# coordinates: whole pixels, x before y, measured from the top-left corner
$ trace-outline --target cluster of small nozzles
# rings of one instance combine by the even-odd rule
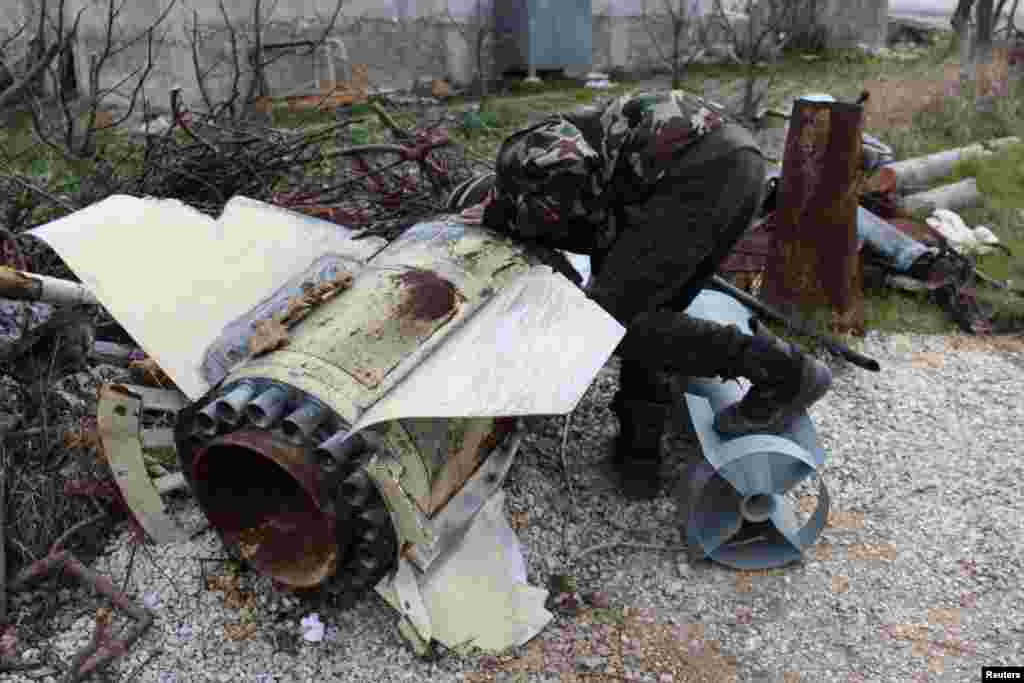
[[[205,436],[213,436],[217,434],[222,424],[232,428],[237,427],[245,420],[259,429],[271,429],[279,425],[286,439],[296,445],[304,445],[331,416],[331,411],[321,403],[309,399],[293,407],[292,392],[284,386],[273,384],[260,392],[253,382],[242,382],[206,406],[196,417],[196,426],[199,433]]]
[[[391,565],[395,558],[394,530],[389,512],[364,466],[382,446],[378,436],[370,431],[350,436],[346,433],[338,433],[314,450],[314,458],[321,468],[329,472],[340,471],[345,478],[341,482],[337,496],[340,518],[350,518],[351,542],[348,562],[340,573],[352,588],[362,588]]]
[[[308,447],[332,431],[337,430],[312,450],[311,455],[326,481],[339,482],[332,496],[339,525],[346,526],[339,534],[340,555],[346,562],[337,575],[349,588],[363,588],[389,567],[395,559],[395,537],[390,514],[364,465],[384,446],[380,436],[369,430],[354,435],[342,426],[333,411],[318,401],[282,384],[243,381],[229,388],[196,414],[194,433],[200,437],[212,438],[223,432],[249,426],[263,430],[278,430],[285,440],[298,447]],[[347,536],[347,542],[341,540],[341,535]]]

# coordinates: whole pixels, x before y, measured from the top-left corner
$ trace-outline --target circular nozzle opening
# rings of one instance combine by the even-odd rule
[[[775,500],[771,495],[765,494],[757,494],[746,496],[741,503],[741,513],[746,520],[753,523],[758,523],[766,521],[770,518],[775,508]]]
[[[317,484],[315,467],[305,463],[299,450],[276,441],[266,432],[235,432],[216,440],[198,455],[193,465],[195,493],[209,520],[229,545],[235,546],[242,557],[261,573],[291,587],[306,588],[319,585],[335,572],[338,559],[334,519],[321,508],[316,498]]]
[[[231,404],[221,399],[214,404],[214,410],[218,420],[232,425],[237,424],[240,420],[240,415]]]
[[[212,434],[216,432],[218,428],[217,420],[210,413],[212,412],[210,408],[195,414],[195,425],[198,432],[208,434]]]
[[[246,415],[250,422],[260,427],[265,428],[269,425],[270,419],[265,409],[259,405],[255,404],[251,404],[246,407]]]

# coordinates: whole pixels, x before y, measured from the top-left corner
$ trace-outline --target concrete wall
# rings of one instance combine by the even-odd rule
[[[874,47],[885,47],[887,37],[889,0],[819,0],[821,7],[819,21],[828,29],[828,46],[835,48],[844,48],[855,47],[859,42]]]
[[[419,76],[440,76],[466,84],[475,72],[472,51],[459,31],[440,20],[449,4],[444,0],[345,0],[342,17],[334,32],[335,48],[312,56],[283,59],[267,73],[273,94],[284,94],[321,79],[343,78],[347,63],[364,63],[369,67],[372,86],[406,88]],[[195,15],[203,28],[199,56],[202,69],[213,67],[208,81],[215,95],[230,88],[228,63],[231,55],[229,32],[214,0],[178,0],[160,31],[156,49],[156,64],[145,91],[146,98],[157,108],[166,107],[170,88],[182,86],[187,101],[198,102],[189,36]],[[667,24],[649,26],[641,17],[645,0],[594,0],[593,67],[604,70],[646,71],[662,62],[650,36],[653,31],[666,54],[672,48]],[[819,0],[823,19],[831,28],[831,43],[838,47],[860,42],[884,44],[887,0]],[[276,7],[272,16],[266,17],[264,43],[300,40],[316,36],[334,9],[335,0],[269,0],[263,4]],[[90,0],[65,0],[68,18],[84,8],[76,53],[79,82],[86,83],[90,53],[100,52],[105,38],[103,4]],[[117,37],[123,39],[140,35],[171,0],[128,0],[118,22]],[[145,40],[114,58],[104,75],[105,85],[111,85],[145,63]],[[0,0],[0,33],[37,8],[39,0]],[[247,41],[245,28],[250,25],[253,0],[225,0],[228,17],[241,30],[240,40]],[[472,14],[476,0],[450,0],[451,13],[457,17]],[[129,81],[111,101],[124,103],[132,88]],[[712,0],[688,0],[696,11],[708,9]]]

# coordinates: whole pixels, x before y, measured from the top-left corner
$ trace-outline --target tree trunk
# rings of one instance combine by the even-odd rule
[[[994,45],[993,40],[994,18],[993,14],[994,0],[977,0],[976,9],[976,32],[972,52],[977,84],[976,95],[976,105],[979,111],[990,111],[994,105],[993,90],[999,86],[994,82],[993,73]]]
[[[1008,42],[1014,38],[1014,32],[1016,24],[1016,18],[1019,2],[1019,0],[1013,0],[1007,19],[1007,25],[1005,37]]]
[[[915,191],[921,188],[927,188],[934,180],[951,175],[956,164],[964,158],[987,156],[991,155],[982,144],[975,145],[953,149],[921,157],[910,158],[884,166],[878,173],[884,178],[882,182],[901,193],[907,190]]]
[[[489,93],[486,70],[484,66],[485,60],[484,52],[485,36],[485,29],[481,27],[477,38],[476,51],[476,66],[480,89],[480,113],[486,111],[488,104]]]
[[[977,31],[975,39],[976,50],[975,55],[983,58],[987,55],[991,55],[993,37],[994,21],[994,0],[978,0],[976,9],[977,27]]]
[[[681,81],[681,34],[683,27],[683,17],[673,17],[673,42],[672,65],[672,89],[674,90],[682,88]]]

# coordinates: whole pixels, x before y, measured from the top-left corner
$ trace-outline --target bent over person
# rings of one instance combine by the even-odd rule
[[[581,114],[556,115],[507,138],[498,153],[494,178],[485,199],[462,214],[468,221],[478,217],[486,227],[545,248],[566,250],[591,256],[594,275],[587,294],[628,329],[617,350],[622,362],[619,389],[612,407],[621,425],[612,462],[626,494],[643,498],[655,496],[660,488],[661,444],[671,406],[670,388],[660,374],[749,379],[753,385],[740,401],[716,415],[715,428],[726,435],[782,431],[789,422],[828,391],[832,375],[825,365],[759,327],[752,336],[728,326],[692,317],[683,313],[750,225],[762,202],[767,164],[751,135],[700,98],[681,91],[657,91],[619,97],[600,109]]]

